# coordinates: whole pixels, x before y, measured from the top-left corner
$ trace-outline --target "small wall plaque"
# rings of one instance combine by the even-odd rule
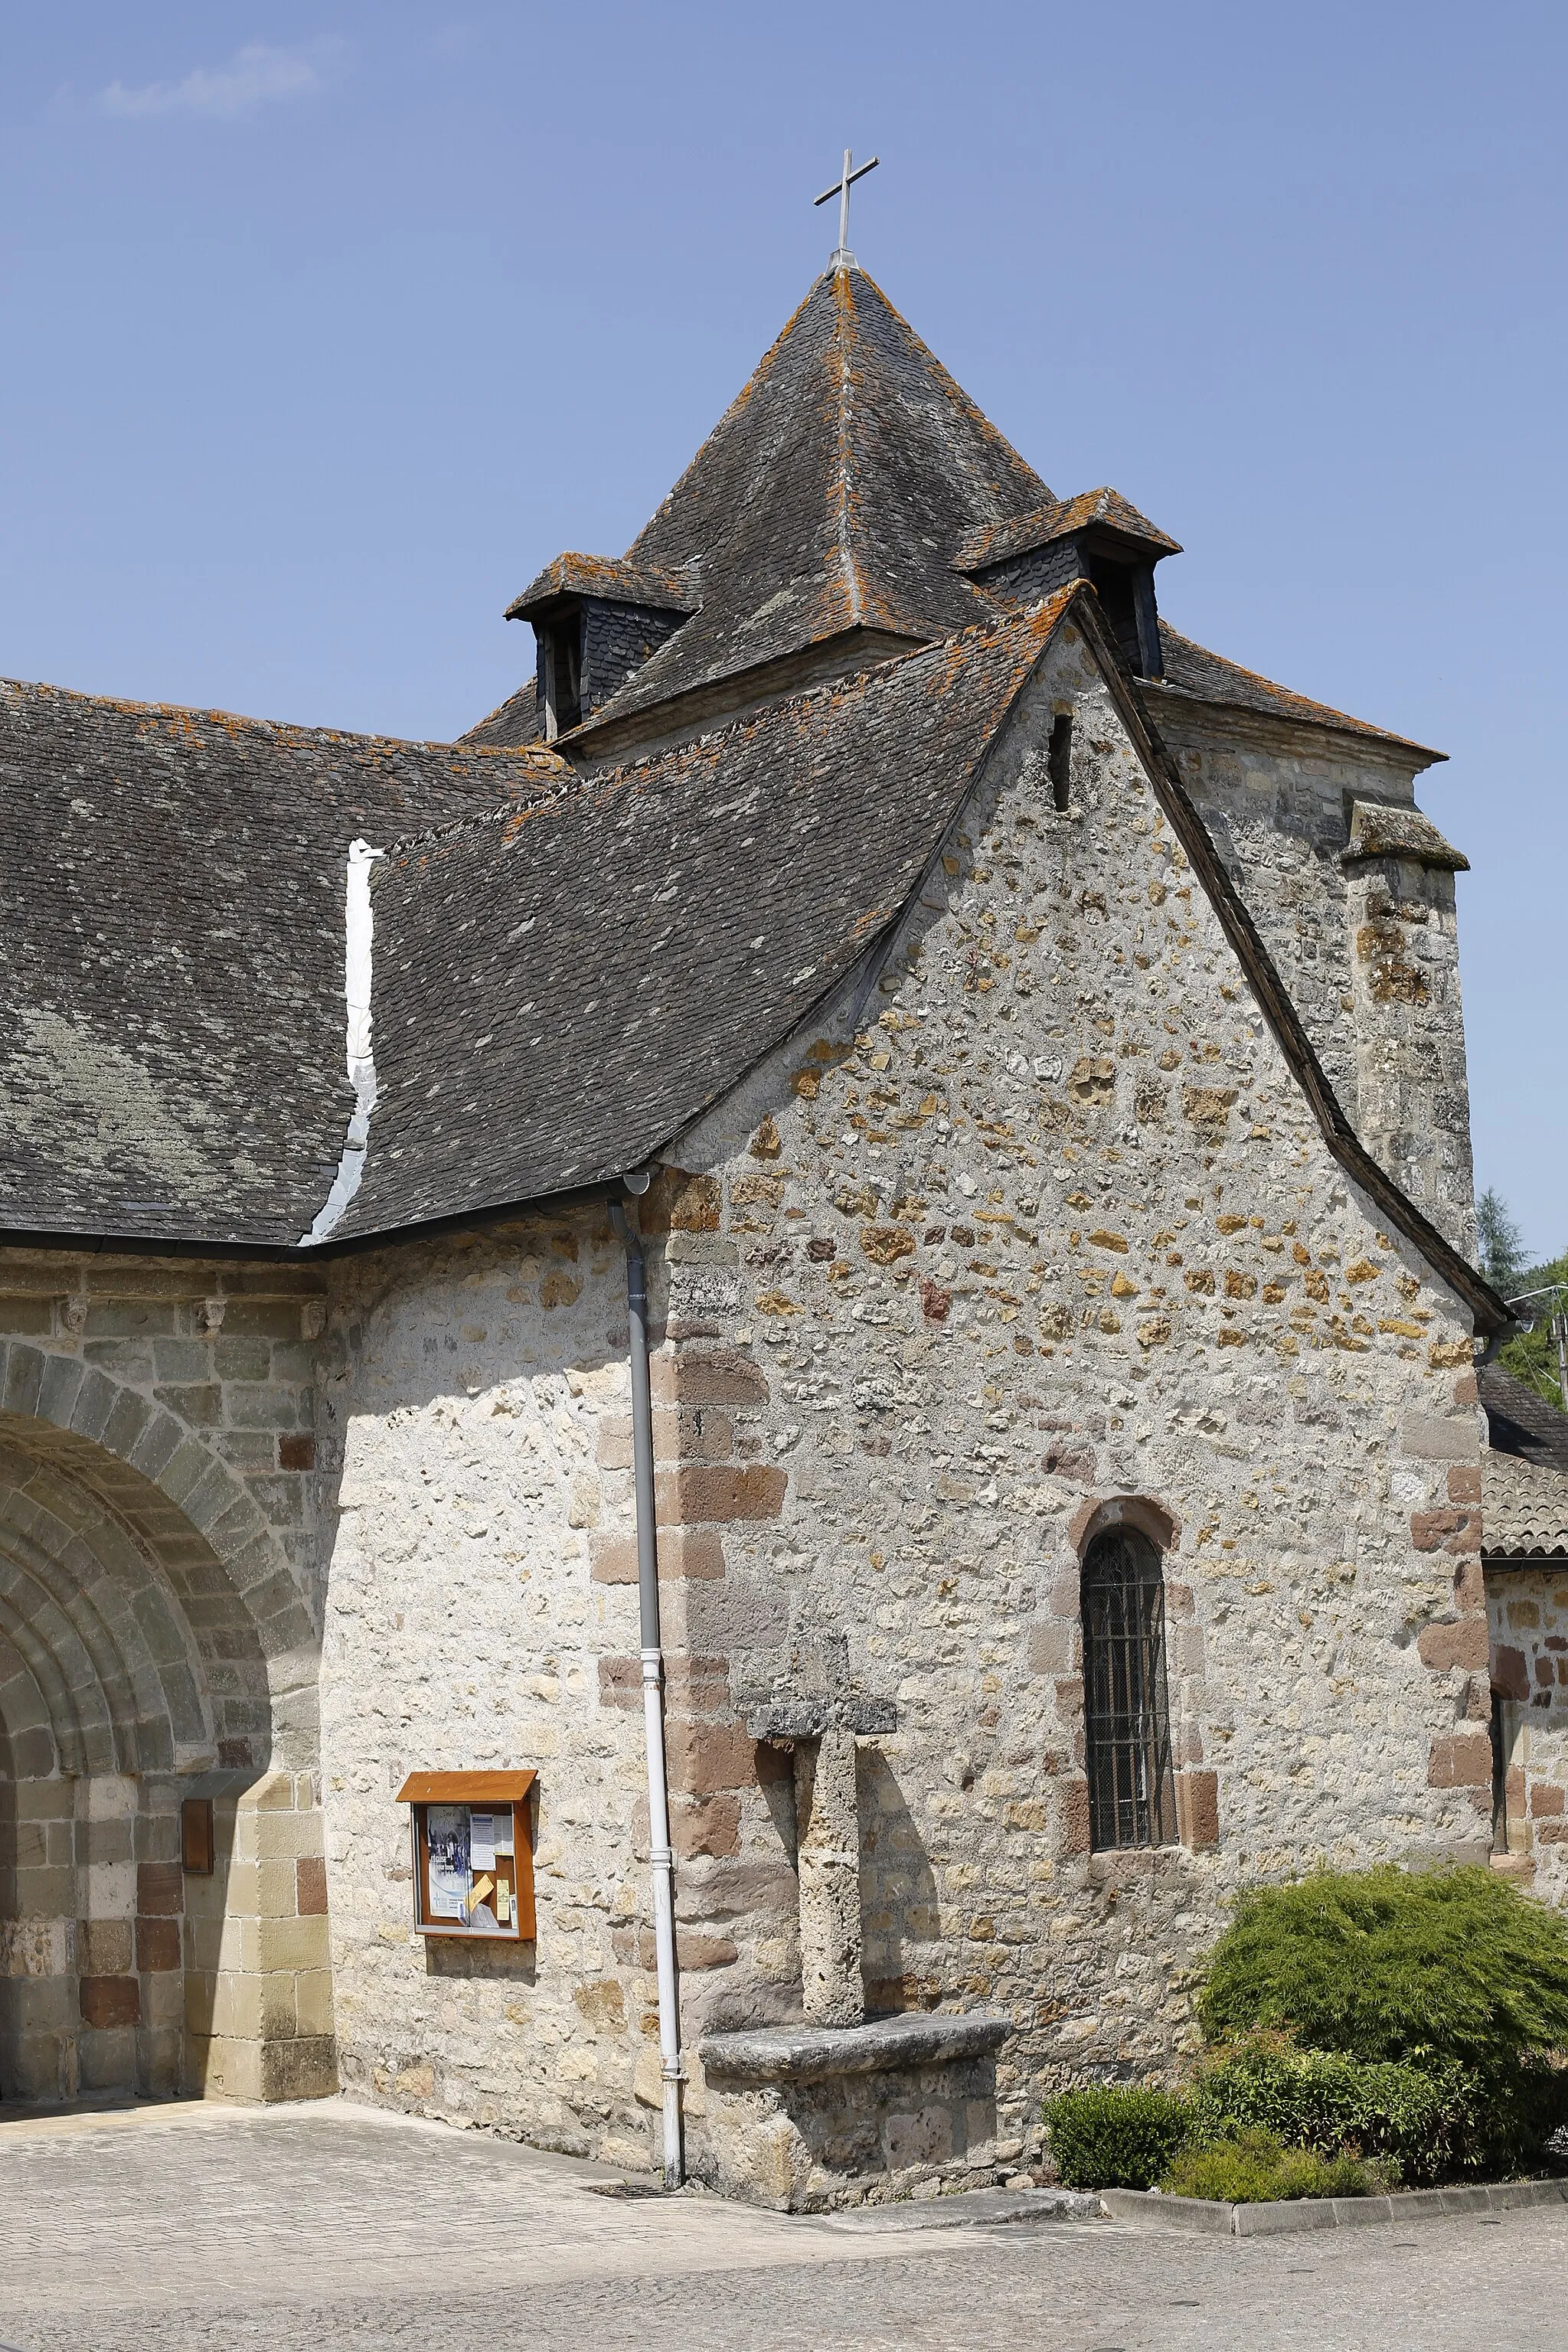
[[[416,1928],[424,1935],[524,1943],[535,1939],[535,1920],[530,1794],[536,1774],[531,1771],[419,1772],[410,1775],[398,1793],[398,1801],[410,1803]]]

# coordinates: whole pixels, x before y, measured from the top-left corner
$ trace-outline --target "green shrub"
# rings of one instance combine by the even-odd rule
[[[1568,1922],[1480,1867],[1415,1875],[1386,1865],[1361,1874],[1321,1873],[1300,1884],[1249,1893],[1209,1958],[1199,1997],[1198,2017],[1210,2042],[1230,2042],[1265,2027],[1292,2036],[1299,2044],[1369,2063],[1410,2064],[1431,2075],[1447,2101],[1453,2127],[1444,2163],[1504,2172],[1542,2159],[1548,2139],[1568,2121],[1568,2074],[1552,2062],[1568,2049]]]
[[[1348,2149],[1378,2159],[1403,2180],[1420,2183],[1447,2177],[1456,2170],[1474,2133],[1468,2076],[1458,2066],[1423,2068],[1397,2061],[1363,2063],[1338,2053],[1296,2049],[1280,2034],[1261,2032],[1211,2057],[1198,2074],[1193,2099],[1193,2141],[1206,2143],[1258,2127],[1274,2134],[1284,2143],[1332,2156]]]
[[[1275,2133],[1255,2127],[1232,2137],[1184,2147],[1174,2158],[1160,2185],[1167,2193],[1233,2203],[1313,2198],[1364,2196],[1387,2185],[1369,2166],[1346,2152],[1329,2157],[1310,2148],[1285,2147]]]
[[[1100,2085],[1061,2095],[1047,2103],[1045,2111],[1053,2158],[1060,2179],[1071,2189],[1151,2188],[1157,2182],[1185,2137],[1189,2125],[1189,2105],[1181,2095],[1152,2087]]]

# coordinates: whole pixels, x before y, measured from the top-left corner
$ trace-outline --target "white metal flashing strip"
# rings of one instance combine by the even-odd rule
[[[348,852],[345,890],[345,955],[346,1066],[356,1097],[338,1169],[328,1196],[309,1231],[300,1236],[300,1248],[327,1241],[353,1202],[362,1181],[371,1117],[377,1100],[377,1083],[372,1046],[373,917],[371,899],[371,863],[387,854],[356,837]]]

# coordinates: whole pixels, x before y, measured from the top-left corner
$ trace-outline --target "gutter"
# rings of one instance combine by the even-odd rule
[[[674,1855],[670,1841],[662,1696],[663,1675],[657,1549],[646,1270],[640,1238],[619,1201],[611,1201],[608,1215],[626,1250],[639,1602],[639,1626],[649,1812],[653,1912],[663,2090],[663,2167],[666,2188],[678,2189],[684,2179],[680,2084],[683,2080],[673,1906]],[[624,1177],[626,1190],[636,1196],[647,1192],[650,1171],[642,1168]]]

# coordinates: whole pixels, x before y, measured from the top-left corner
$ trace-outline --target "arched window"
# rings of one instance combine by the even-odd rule
[[[1091,1845],[1097,1850],[1173,1843],[1176,1835],[1164,1646],[1164,1599],[1161,1554],[1146,1535],[1126,1525],[1096,1535],[1084,1556],[1081,1591]]]

